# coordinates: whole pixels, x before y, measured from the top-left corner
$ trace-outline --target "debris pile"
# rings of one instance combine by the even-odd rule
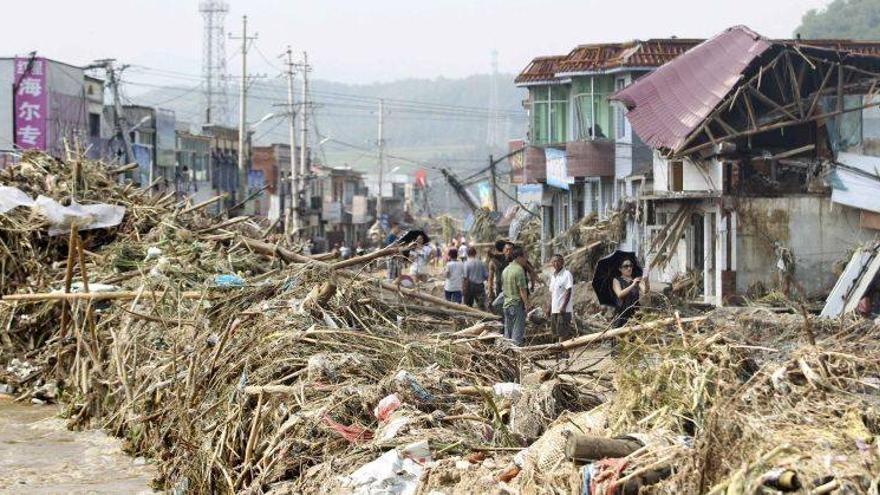
[[[71,185],[49,188],[72,176],[71,167],[31,154],[22,163],[56,171],[25,184],[22,170],[5,170],[2,176],[30,194],[124,205],[127,213],[121,225],[49,238],[38,221],[23,221],[34,212],[14,210],[1,216],[6,280],[0,314],[2,380],[21,400],[62,401],[72,427],[103,427],[124,438],[131,453],[156,458],[162,488],[182,493],[585,493],[876,493],[880,476],[880,401],[880,329],[864,322],[818,320],[757,309],[721,310],[693,317],[648,312],[626,327],[609,329],[597,320],[588,326],[599,331],[566,341],[516,348],[499,336],[497,316],[386,282],[371,269],[402,249],[396,246],[344,261],[305,256],[282,242],[268,243],[258,226],[246,217],[212,218],[194,206],[118,184],[99,164],[79,163],[84,179],[71,194]],[[585,222],[571,232],[573,244],[604,242],[590,237],[599,224]]]

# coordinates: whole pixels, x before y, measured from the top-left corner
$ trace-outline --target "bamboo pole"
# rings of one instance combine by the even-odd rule
[[[140,294],[147,296],[161,297],[166,291],[114,291],[110,292],[68,293],[59,292],[47,293],[15,294],[6,295],[2,297],[2,301],[19,302],[62,301],[68,301],[87,300],[91,301],[112,300],[128,300],[136,298]],[[198,299],[204,297],[208,297],[208,295],[200,291],[189,291],[180,293],[180,297],[184,299]]]
[[[590,334],[568,340],[560,343],[556,343],[522,347],[521,351],[525,352],[542,353],[559,352],[581,347],[588,345],[594,342],[626,335],[630,333],[654,329],[667,326],[676,323],[676,318],[666,318],[643,324],[618,328],[603,332]],[[682,324],[687,323],[694,323],[706,320],[708,316],[685,318],[680,320]]]
[[[214,197],[201,202],[184,209],[178,214],[184,214],[201,209],[207,206],[226,198],[228,193],[224,193]]]

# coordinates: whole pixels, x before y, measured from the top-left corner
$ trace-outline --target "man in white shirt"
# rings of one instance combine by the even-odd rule
[[[464,264],[458,260],[458,250],[455,248],[450,248],[448,252],[449,260],[446,267],[445,274],[446,279],[444,285],[445,297],[447,301],[458,303],[462,303],[462,296],[463,284],[465,276]]]
[[[549,287],[551,294],[551,303],[548,312],[550,316],[551,329],[560,342],[572,337],[571,324],[573,309],[573,278],[571,272],[564,268],[564,257],[560,254],[554,254],[551,261],[555,272],[551,275]]]

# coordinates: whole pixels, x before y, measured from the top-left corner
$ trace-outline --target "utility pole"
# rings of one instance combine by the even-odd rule
[[[378,151],[377,155],[378,171],[378,180],[377,213],[377,221],[381,222],[383,211],[383,186],[384,164],[384,100],[379,98],[378,142],[377,143]]]
[[[494,159],[493,155],[489,154],[489,160],[491,191],[491,195],[492,205],[493,211],[498,211],[497,188],[496,167],[497,163]]]
[[[305,189],[307,184],[309,171],[307,166],[308,150],[308,144],[307,128],[308,121],[307,117],[309,104],[308,99],[308,74],[311,69],[308,63],[308,57],[306,52],[303,52],[303,60],[300,66],[303,76],[301,112],[301,120],[300,159],[300,174],[301,188]]]
[[[96,61],[85,68],[87,69],[102,68],[105,70],[107,79],[110,86],[113,97],[113,113],[114,133],[117,138],[122,140],[124,154],[125,152],[124,164],[127,164],[134,160],[134,156],[128,134],[124,115],[122,111],[119,94],[119,81],[116,68],[114,66],[115,59],[104,59]],[[129,66],[123,65],[118,71],[120,72]]]
[[[294,71],[294,67],[291,48],[288,46],[286,53],[287,58],[288,100],[290,156],[290,190],[291,192],[287,207],[285,227],[285,235],[296,234],[300,230],[299,219],[299,176],[295,161],[296,149],[295,122],[294,93],[293,89]]]
[[[247,85],[248,81],[247,72],[247,54],[249,41],[257,38],[256,35],[249,37],[247,33],[247,16],[242,16],[242,34],[241,38],[231,37],[233,39],[241,39],[241,57],[242,61],[241,68],[239,122],[238,157],[239,187],[238,185],[239,194],[236,200],[240,202],[244,200],[247,196],[247,156],[245,149],[247,139],[246,135],[248,131],[246,119],[247,101]]]

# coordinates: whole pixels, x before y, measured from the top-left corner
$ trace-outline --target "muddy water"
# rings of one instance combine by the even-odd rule
[[[156,475],[153,467],[124,454],[121,449],[121,441],[98,431],[73,432],[66,429],[64,420],[57,417],[58,409],[53,406],[34,406],[15,403],[0,394],[0,494],[153,494],[148,482]]]

